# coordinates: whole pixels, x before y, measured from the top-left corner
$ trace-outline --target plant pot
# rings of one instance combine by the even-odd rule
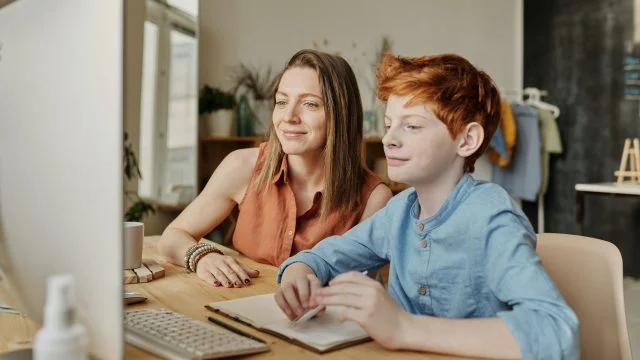
[[[203,124],[204,126],[204,132],[206,136],[229,136],[233,135],[234,131],[234,111],[230,109],[223,110],[219,110],[204,116]]]
[[[266,134],[272,121],[272,117],[273,111],[272,106],[270,100],[255,100],[252,107],[254,115],[254,120],[253,129],[255,135],[262,135]]]

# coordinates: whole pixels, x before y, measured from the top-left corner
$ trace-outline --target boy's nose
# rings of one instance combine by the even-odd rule
[[[399,146],[400,144],[396,136],[395,135],[395,131],[391,128],[389,128],[385,134],[382,139],[382,143],[384,147],[389,148],[394,148]]]

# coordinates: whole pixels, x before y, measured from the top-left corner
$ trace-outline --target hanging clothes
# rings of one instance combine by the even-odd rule
[[[535,201],[541,185],[541,142],[538,111],[529,105],[514,103],[511,108],[515,121],[515,132],[517,132],[517,143],[513,149],[511,161],[507,166],[501,166],[495,163],[492,167],[493,172],[492,177],[492,181],[504,187],[513,197],[531,201]]]
[[[548,188],[550,168],[550,154],[561,154],[563,150],[559,129],[555,117],[550,110],[542,109],[537,109],[540,123],[541,147],[541,182],[540,193],[545,194]]]
[[[490,150],[493,150],[498,153],[499,158],[507,159],[509,155],[502,130],[500,126],[498,126],[490,142]]]
[[[492,138],[488,152],[488,158],[491,163],[501,166],[507,166],[511,161],[513,150],[516,143],[517,133],[516,125],[513,113],[511,107],[507,101],[503,99],[501,103],[501,120],[500,125]]]

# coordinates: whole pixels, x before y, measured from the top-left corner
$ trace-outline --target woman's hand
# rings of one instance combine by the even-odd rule
[[[291,321],[295,319],[302,314],[315,307],[316,306],[311,306],[311,298],[315,297],[321,286],[320,282],[316,276],[312,274],[301,274],[301,276],[296,277],[281,285],[281,287],[275,294],[275,298],[276,302],[281,309]]]
[[[331,281],[328,286],[318,290],[318,294],[311,302],[311,306],[322,305],[326,306],[337,305],[345,307],[341,319],[355,321],[375,340],[386,348],[393,349],[398,348],[403,330],[403,323],[409,320],[409,314],[398,307],[380,283],[359,272],[350,272],[339,275]]]
[[[214,253],[210,253],[201,258],[198,262],[196,268],[196,273],[198,277],[214,286],[237,287],[237,288],[249,285],[251,284],[251,278],[259,277],[259,271],[250,268],[245,265],[240,263],[233,257]]]

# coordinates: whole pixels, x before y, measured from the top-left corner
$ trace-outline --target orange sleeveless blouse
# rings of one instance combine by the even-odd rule
[[[257,192],[254,188],[254,183],[264,162],[266,154],[266,143],[262,143],[260,147],[258,159],[244,197],[239,206],[239,214],[233,236],[233,247],[250,258],[259,262],[279,266],[284,260],[302,250],[310,249],[321,240],[332,235],[341,235],[358,223],[363,213],[370,195],[374,188],[381,183],[381,179],[371,171],[367,170],[360,205],[356,210],[346,214],[336,211],[329,214],[325,219],[321,220],[320,211],[322,192],[316,192],[311,208],[303,214],[296,216],[296,204],[293,192],[288,182],[287,163],[286,155],[281,164],[279,173],[268,186],[265,193]]]

